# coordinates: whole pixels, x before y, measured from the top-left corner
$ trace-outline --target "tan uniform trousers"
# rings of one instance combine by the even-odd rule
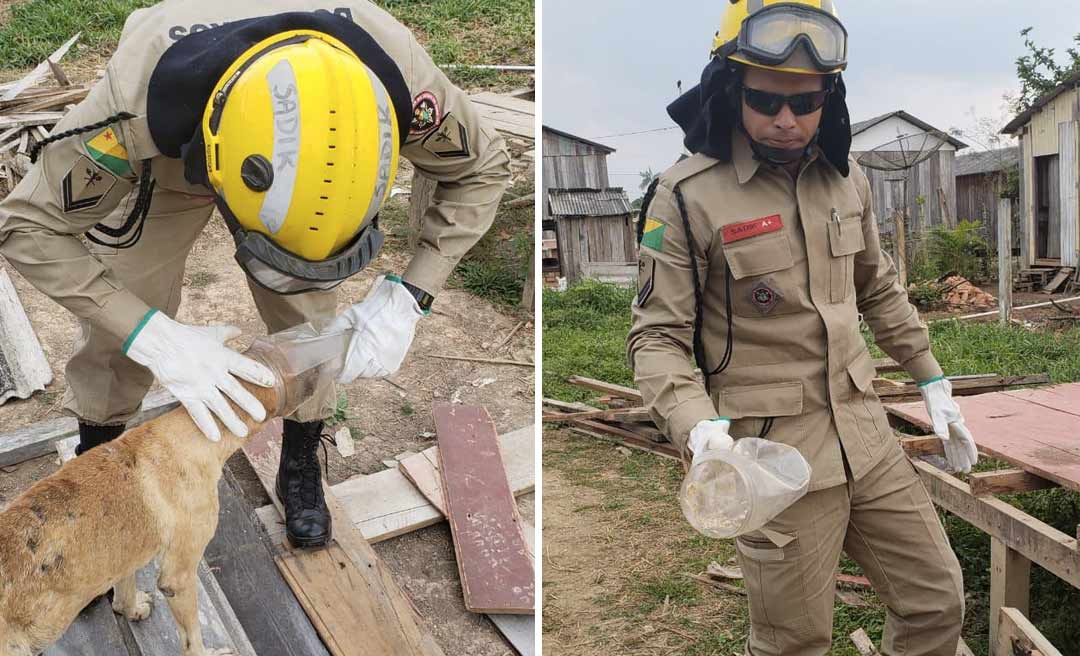
[[[751,656],[817,656],[827,654],[831,644],[835,581],[841,550],[858,563],[887,607],[887,619],[881,649],[884,656],[955,656],[965,607],[960,567],[926,490],[898,444],[878,464],[857,481],[809,493],[765,527],[765,532],[756,532],[735,540],[750,600],[751,633],[745,652]]]
[[[191,196],[157,187],[141,240],[132,249],[124,250],[89,244],[91,250],[125,287],[150,306],[175,317],[181,302],[185,263],[193,245],[211,217],[214,207],[211,198],[193,200]],[[81,334],[66,370],[68,384],[63,407],[86,423],[108,425],[125,424],[137,411],[154,378],[152,373],[122,353],[122,341],[88,322],[80,320]],[[333,318],[338,297],[334,291],[284,296],[264,290],[249,280],[248,284],[260,315],[270,334],[305,322]],[[331,389],[320,397],[312,399],[295,413],[298,421],[311,421],[331,416],[336,404],[336,392]],[[125,201],[105,224],[117,225],[131,208]]]

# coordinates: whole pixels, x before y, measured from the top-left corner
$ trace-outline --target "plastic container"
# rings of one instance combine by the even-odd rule
[[[696,457],[681,487],[680,502],[685,517],[696,530],[707,536],[717,538],[731,538],[758,530],[803,496],[808,489],[811,473],[810,465],[794,447],[758,438],[743,438],[736,441],[732,450],[708,450]]]
[[[261,362],[274,372],[276,380],[275,390],[279,407],[271,416],[289,416],[302,404],[335,383],[342,370],[353,331],[333,334],[322,334],[310,322],[275,334],[258,338],[245,354]]]

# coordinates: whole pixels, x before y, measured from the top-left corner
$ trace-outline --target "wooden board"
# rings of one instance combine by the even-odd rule
[[[437,446],[432,454],[429,449],[420,454],[402,460],[399,464],[399,468],[403,475],[411,481],[424,496],[441,514],[445,515],[447,511],[441,475],[439,471]]]
[[[533,562],[521,528],[521,521],[505,470],[494,425],[484,408],[442,403],[433,406],[446,504],[467,608],[474,612],[516,614],[534,613],[535,593]]]
[[[69,626],[62,638],[43,652],[43,656],[129,656],[130,652],[124,642],[117,616],[112,611],[111,603],[106,598],[99,598],[80,614],[76,620]]]
[[[78,421],[70,417],[62,417],[41,422],[22,428],[0,434],[0,467],[16,464],[54,452],[57,442],[78,434]],[[160,389],[149,393],[144,400],[140,412],[127,425],[133,427],[161,415],[178,407],[179,403],[168,390]]]
[[[48,60],[58,64],[61,60],[80,38],[81,32],[75,35],[62,45],[28,74],[13,84],[5,88],[0,100],[12,100],[27,89],[33,86],[52,70]]]
[[[484,92],[470,96],[478,111],[499,131],[526,139],[535,140],[535,102],[489,92]]]
[[[1025,654],[1029,656],[1062,656],[1061,652],[1053,645],[1043,635],[1017,608],[1002,608],[999,617],[996,635],[996,641],[990,645],[990,656],[1015,656],[1019,654]]]
[[[328,486],[325,491],[327,505],[333,517],[334,538],[325,549],[291,550],[286,540],[275,560],[279,568],[330,651],[334,656],[358,656],[370,654],[415,654],[443,656],[443,652],[427,631],[414,607],[394,581],[388,568],[380,561],[372,548],[351,524],[348,515]],[[283,512],[274,490],[280,452],[282,421],[277,418],[244,443],[244,452],[282,516]]]
[[[198,610],[204,645],[209,649],[231,649],[239,656],[257,656],[237,619],[205,563],[200,561],[198,572]],[[158,564],[154,560],[136,573],[137,588],[151,595],[152,610],[149,618],[138,622],[130,622],[122,618],[118,620],[128,627],[141,653],[145,655],[180,653],[181,649],[176,625],[166,599],[158,588]],[[78,437],[71,437],[57,443],[56,447],[62,461],[67,462],[74,458]]]
[[[1070,489],[1080,491],[1080,442],[1076,438],[1080,430],[1080,383],[1042,389],[1010,391],[955,398],[980,451]],[[902,404],[889,404],[890,412],[929,431],[930,423],[923,402]]]
[[[20,302],[7,271],[0,269],[0,406],[11,398],[26,399],[37,391],[43,390],[53,381],[53,374],[47,358]]]
[[[369,475],[357,476],[333,486],[331,490],[346,509],[353,524],[370,543],[376,543],[439,523],[445,519],[444,514],[433,505],[399,469],[388,469]],[[534,427],[530,426],[506,434],[500,437],[511,487],[516,497],[531,492],[535,485]],[[279,513],[272,504],[256,510],[256,514],[274,542],[280,542],[284,533]]]
[[[572,376],[567,380],[571,384],[637,402],[638,404],[642,404],[642,395],[638,390],[624,386],[614,384],[585,377],[577,376]]]
[[[203,556],[225,597],[245,631],[256,653],[286,656],[330,656],[309,619],[278,570],[271,553],[268,538],[252,517],[230,473],[227,469],[219,485],[220,510],[217,532]]]

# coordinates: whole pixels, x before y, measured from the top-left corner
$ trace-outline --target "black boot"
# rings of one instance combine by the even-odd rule
[[[111,425],[107,426],[86,424],[80,421],[78,425],[79,429],[80,444],[76,446],[75,453],[77,457],[93,448],[99,446],[115,439],[125,431],[126,425]]]
[[[302,423],[285,419],[282,451],[276,485],[277,497],[285,507],[286,531],[290,543],[296,547],[317,547],[325,545],[331,537],[331,516],[325,502],[318,452],[323,428],[323,421]]]

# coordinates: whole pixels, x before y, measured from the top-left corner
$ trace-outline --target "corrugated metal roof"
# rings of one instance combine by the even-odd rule
[[[1019,147],[1010,147],[1001,149],[971,153],[956,157],[954,168],[956,177],[1001,171],[1016,166],[1019,161]]]
[[[912,115],[903,110],[900,110],[881,115],[865,121],[857,122],[852,124],[852,135],[855,136],[880,123],[894,116],[897,116],[923,130],[928,132],[939,131],[931,125]],[[968,145],[946,132],[942,131],[949,143],[954,146],[957,150],[963,149],[968,147]]]
[[[590,216],[594,217],[627,215],[633,212],[630,202],[623,188],[609,188],[604,190],[592,189],[549,189],[548,194],[548,200],[551,216]]]

